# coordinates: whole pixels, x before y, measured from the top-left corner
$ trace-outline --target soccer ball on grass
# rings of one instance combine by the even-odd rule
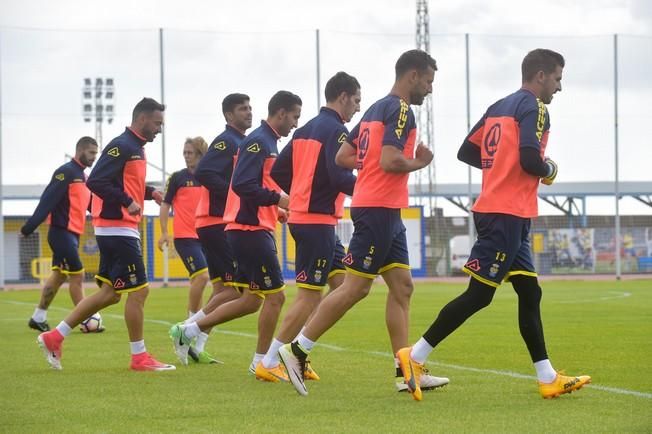
[[[80,328],[81,332],[86,333],[96,333],[104,331],[104,329],[102,326],[102,318],[99,313],[95,313],[86,319],[80,324]]]

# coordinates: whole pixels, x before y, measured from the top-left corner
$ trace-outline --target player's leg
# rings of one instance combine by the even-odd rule
[[[221,305],[216,309],[211,312],[204,318],[196,322],[198,328],[203,331],[209,330],[217,325],[257,312],[263,302],[263,298],[256,294],[246,290],[243,295],[235,299]]]
[[[308,319],[319,304],[322,298],[322,291],[314,289],[310,289],[298,287],[296,295],[292,305],[287,311],[284,317],[276,339],[284,343],[291,342],[299,333]]]
[[[334,256],[335,242],[334,227],[330,225],[316,224],[289,224],[290,231],[295,241],[296,249],[295,262],[297,293],[292,305],[288,310],[279,329],[277,340],[283,343],[288,343],[296,337],[321,300],[323,291],[327,282],[335,284],[335,280],[329,280]],[[267,361],[271,360],[278,363],[277,351],[271,351],[266,355]]]
[[[408,339],[409,312],[411,295],[414,289],[409,269],[400,268],[393,268],[382,273],[383,278],[387,284],[389,289],[387,298],[385,320],[386,318],[386,325],[389,335],[393,353],[407,345]]]
[[[240,297],[241,294],[239,290],[225,285],[220,277],[212,284],[213,288],[211,296],[205,306],[190,316],[184,321],[184,325],[190,324],[205,318],[207,314],[213,311],[222,304]],[[194,344],[192,344],[188,350],[188,354],[193,361],[202,364],[208,364],[223,363],[204,349],[207,343],[213,328],[212,326],[206,330],[201,332],[196,338]]]
[[[201,319],[222,304],[240,297],[244,289],[248,288],[248,282],[241,282],[237,281],[235,262],[233,250],[228,242],[224,229],[225,225],[214,225],[198,228],[197,231],[202,250],[207,264],[209,277],[213,288],[211,296],[206,305],[193,316],[188,319],[194,321]]]
[[[354,224],[354,232],[349,245],[349,250],[343,261],[347,271],[342,285],[324,298],[314,316],[307,324],[303,337],[314,342],[333,325],[353,306],[368,295],[373,281],[384,265],[393,243],[393,233],[388,231],[395,223],[395,219],[400,220],[400,210],[394,210],[379,208],[354,208],[351,212]]]
[[[205,268],[191,275],[190,280],[188,310],[189,316],[199,311],[203,304],[203,293],[206,286],[209,281],[209,277]]]
[[[70,297],[74,305],[77,305],[85,296],[84,292],[83,283],[83,271],[78,273],[68,273],[68,282]]]
[[[320,291],[320,300],[316,305],[312,307],[312,311],[308,317],[304,322],[304,327],[302,327],[300,331],[302,332],[305,326],[315,314],[319,303],[326,296],[343,284],[346,271],[342,261],[346,253],[344,248],[338,236],[335,237],[335,249],[333,259],[327,281],[328,287],[328,292]],[[292,340],[299,338],[297,334]],[[300,296],[298,292],[297,297]]]
[[[391,247],[385,260],[379,272],[388,286],[388,294],[386,304],[386,326],[389,334],[393,355],[401,348],[407,346],[408,340],[409,316],[410,301],[414,288],[409,263],[409,255],[407,245],[406,230],[401,220],[395,222],[392,230],[394,234]]]
[[[53,338],[56,340],[61,340],[70,334],[72,330],[88,317],[105,307],[117,303],[120,299],[120,295],[115,292],[112,284],[110,270],[115,256],[120,254],[110,242],[104,240],[111,237],[97,237],[98,245],[100,252],[100,259],[98,275],[96,277],[96,281],[100,287],[99,291],[87,297],[83,298],[58,326],[55,330],[48,332],[48,339]]]
[[[175,351],[179,359],[184,365],[188,363],[188,354],[192,340],[198,337],[201,333],[205,333],[217,325],[257,312],[262,303],[262,298],[250,291],[245,291],[242,296],[221,305],[201,319],[197,321],[186,324],[177,324],[171,327],[169,331],[169,335],[173,342]]]
[[[553,367],[548,357],[546,349],[543,328],[540,311],[541,289],[535,276],[521,275],[511,275],[510,279],[519,299],[519,330],[530,354],[537,376],[539,384],[539,392],[543,398],[554,398],[566,393],[570,393],[581,388],[591,382],[591,377],[586,375],[574,376],[568,376],[558,373]]]
[[[153,358],[147,351],[144,340],[144,307],[149,291],[149,286],[141,248],[140,239],[126,236],[96,236],[101,252],[106,250],[109,259],[105,268],[100,268],[99,278],[111,285],[117,294],[127,294],[124,311],[124,317],[128,332],[131,352],[131,360],[130,369],[140,371],[159,371],[174,370],[175,366],[162,363]],[[108,273],[108,279],[103,273]]]
[[[546,348],[540,309],[542,294],[531,256],[531,250],[529,240],[530,223],[529,219],[523,219],[523,242],[516,258],[511,267],[507,278],[511,283],[518,296],[518,312],[519,330],[528,350],[538,378],[540,395],[545,398],[553,398],[565,393],[569,393],[582,387],[592,380],[589,376],[568,377],[557,373],[549,360]]]
[[[511,283],[518,297],[518,314],[519,330],[529,352],[533,362],[548,360],[541,318],[540,305],[542,294],[541,288],[538,283],[537,274],[532,260],[529,239],[530,219],[521,219],[520,223],[522,236],[520,248],[505,279]],[[543,369],[539,381],[552,382],[557,374],[551,367],[546,373]]]
[[[267,368],[279,365],[279,356],[278,349],[283,345],[297,338],[304,330],[304,326],[314,314],[321,300],[325,283],[329,284],[331,291],[343,283],[345,271],[341,261],[344,256],[344,248],[336,237],[334,227],[330,225],[314,224],[289,224],[290,231],[295,241],[296,249],[295,267],[296,273],[297,293],[292,305],[288,310],[283,320],[276,338],[272,342],[262,361],[262,367]],[[321,379],[307,360],[303,379],[316,381]],[[333,264],[335,258],[339,258],[339,265],[336,270]]]
[[[212,283],[213,291],[209,300],[201,310],[205,315],[211,312],[221,305],[229,301],[239,298],[242,294],[243,288],[239,286],[225,284],[220,277]],[[244,289],[248,288],[247,284]]]
[[[249,369],[255,364],[254,373],[257,379],[271,382],[288,381],[287,375],[276,357],[272,360],[268,357],[266,366],[265,363],[265,356],[256,362],[256,355],[273,353],[277,353],[282,343],[273,338],[283,304],[285,300],[285,295],[283,290],[271,293],[266,293],[264,302],[258,318],[258,334],[255,355]]]
[[[84,298],[83,282],[84,270],[79,253],[79,235],[66,231],[62,235],[68,241],[64,244],[65,248],[63,252],[64,258],[61,270],[68,278],[70,298],[75,306]]]
[[[29,321],[28,326],[33,329],[43,332],[44,331],[49,331],[50,327],[47,321],[47,312],[49,307],[60,287],[67,278],[60,272],[59,268],[53,268],[51,274],[46,280],[42,289],[39,303]]]
[[[188,301],[188,311],[190,316],[201,309],[203,292],[205,287],[208,282],[207,265],[199,240],[191,238],[174,238],[174,244],[175,248],[185,267],[189,275],[190,283]]]
[[[335,242],[333,259],[330,271],[328,275],[328,280],[329,292],[331,292],[338,287],[343,284],[346,270],[343,261],[346,254],[345,249],[341,242],[339,236],[335,233]]]
[[[303,331],[292,344],[288,344],[279,349],[279,356],[285,365],[293,385],[299,394],[306,395],[307,391],[303,380],[307,357],[316,341],[329,329],[349,310],[357,303],[368,295],[373,282],[391,249],[393,234],[387,230],[396,218],[400,220],[400,210],[377,208],[353,208],[351,212],[354,224],[354,232],[349,246],[349,250],[343,261],[347,269],[342,285],[327,295],[320,303],[314,315],[308,322]]]
[[[149,293],[149,288],[147,285],[127,294],[127,299],[125,303],[124,316],[127,327],[130,342],[142,341],[144,338],[143,330],[144,326],[144,305]]]
[[[80,260],[78,252],[78,236],[64,229],[51,226],[48,232],[48,243],[53,253],[52,262],[52,272],[46,281],[42,289],[40,301],[31,318],[28,323],[29,327],[41,331],[46,331],[51,330],[47,321],[47,311],[62,284],[66,281],[67,275],[70,271],[83,273],[83,267]],[[72,297],[78,295],[74,287],[71,287],[70,293]],[[73,297],[73,304],[76,305],[80,298],[76,301]]]
[[[223,266],[224,242],[225,237],[223,229],[224,225],[211,225],[197,229],[199,239],[185,240],[179,244],[190,243],[186,248],[186,256],[192,259],[192,263],[186,264],[191,278],[191,285],[189,295],[189,312],[184,324],[189,324],[203,318],[220,305],[235,298],[239,297],[239,293],[224,285],[226,274]],[[221,363],[204,349],[212,329],[200,333],[188,350],[188,354],[194,362],[205,364]],[[206,304],[202,308],[203,300],[203,291],[210,278],[212,286],[212,292]],[[175,238],[175,248],[178,243]]]
[[[346,272],[345,270],[341,270],[343,271],[341,272],[332,273],[332,275],[329,275],[328,282],[328,293],[332,292],[334,290],[340,286],[344,283],[344,279]],[[326,295],[328,294],[324,294],[324,296]]]
[[[521,232],[515,227],[517,217],[500,214],[474,213],[474,220],[478,237],[472,248],[468,262],[464,266],[463,271],[471,276],[467,289],[441,309],[436,319],[412,348],[402,348],[397,354],[409,390],[417,401],[421,399],[420,376],[411,376],[410,371],[420,373],[427,358],[435,347],[474,314],[490,304],[497,288],[503,280],[516,256],[521,243]]]
[[[265,354],[272,348],[279,349],[272,342],[282,307],[285,301],[284,282],[280,265],[278,261],[278,254],[274,237],[271,233],[264,231],[257,231],[241,234],[243,243],[237,244],[232,242],[238,264],[242,264],[245,272],[250,277],[251,287],[257,291],[259,295],[265,297],[258,319],[258,334],[256,348],[253,359],[249,366],[249,372],[253,370],[256,377],[260,379],[262,375],[267,375],[264,379],[269,381],[288,380],[279,363],[269,369],[265,369],[262,365],[262,360]],[[233,234],[237,238],[239,234]]]
[[[186,364],[191,341],[202,333],[206,333],[213,327],[223,323],[258,311],[263,300],[258,293],[258,288],[252,288],[236,299],[229,301],[220,305],[200,319],[192,323],[175,325],[170,328],[169,334],[174,344],[175,352],[182,363]],[[235,238],[231,245],[238,246],[235,250],[235,256],[242,268],[243,277],[250,278],[254,275],[248,270],[253,270],[257,261],[253,263],[253,267],[248,267],[247,262],[258,255],[259,249],[251,248],[251,238],[247,231],[228,231],[238,233],[234,235],[229,232],[228,236]]]
[[[41,347],[48,362],[53,369],[62,369],[61,364],[62,344],[65,338],[71,333],[74,328],[91,315],[108,306],[117,303],[120,299],[111,286],[103,283],[99,291],[89,296],[82,299],[66,317],[59,323],[55,329],[40,334],[38,338],[38,342]]]
[[[394,356],[402,347],[408,346],[410,300],[414,289],[411,273],[409,267],[409,255],[407,247],[406,231],[401,221],[397,228],[398,232],[394,239],[391,250],[386,259],[386,265],[381,268],[381,274],[389,288],[386,306],[386,324]],[[449,383],[449,379],[445,377],[438,377],[431,375],[425,368],[420,379],[421,389],[429,390],[444,386]],[[394,372],[396,389],[400,392],[408,390],[397,356],[394,357]]]

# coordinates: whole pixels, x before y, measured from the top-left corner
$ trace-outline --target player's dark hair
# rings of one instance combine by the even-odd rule
[[[564,67],[565,63],[564,57],[560,54],[551,50],[539,48],[531,51],[524,58],[521,66],[523,82],[530,81],[540,70],[547,74],[554,72],[557,66]]]
[[[350,96],[355,94],[360,88],[360,84],[356,78],[342,71],[339,71],[327,81],[325,88],[325,97],[327,102],[331,102],[336,100],[342,92],[343,92]]]
[[[270,100],[268,106],[268,115],[271,116],[275,115],[279,110],[284,109],[287,111],[291,111],[295,105],[302,106],[302,101],[300,97],[288,91],[281,90],[274,94]]]
[[[240,93],[233,93],[226,96],[222,102],[222,113],[226,115],[227,111],[228,112],[232,113],[237,105],[243,104],[251,99],[248,95]]]
[[[87,136],[84,136],[80,138],[76,144],[76,151],[81,151],[87,148],[92,145],[97,146],[99,146],[98,145],[95,139],[91,137]]]
[[[159,103],[153,99],[145,97],[141,101],[137,103],[133,110],[132,117],[132,123],[136,120],[139,115],[145,113],[150,114],[156,111],[161,111],[161,112],[165,110],[165,105]]]
[[[415,69],[421,73],[425,72],[429,67],[436,71],[438,70],[435,59],[430,56],[427,52],[418,49],[414,49],[405,52],[400,56],[396,63],[395,68],[396,77],[397,79],[403,76],[408,71]]]

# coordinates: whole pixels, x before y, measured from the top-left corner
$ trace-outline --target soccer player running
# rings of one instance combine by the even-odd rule
[[[396,78],[390,94],[373,104],[366,112],[361,121],[352,131],[336,155],[337,165],[358,169],[358,176],[352,196],[351,211],[354,229],[348,252],[343,261],[346,267],[344,282],[324,299],[295,342],[280,347],[279,355],[297,392],[302,395],[308,395],[304,380],[307,357],[316,341],[350,309],[367,295],[376,276],[382,275],[389,288],[386,316],[386,323],[393,351],[397,351],[408,342],[409,303],[413,289],[410,270],[405,227],[401,218],[401,209],[408,206],[408,174],[425,167],[432,161],[433,153],[425,146],[419,143],[415,149],[416,123],[410,104],[420,105],[426,96],[432,92],[432,85],[437,67],[434,59],[422,50],[410,50],[401,55],[395,65]],[[434,387],[448,384],[448,379],[428,376]]]
[[[286,91],[279,91],[269,101],[267,119],[245,139],[239,147],[226,205],[224,218],[228,223],[226,227],[227,238],[233,249],[239,272],[248,280],[249,286],[242,296],[221,305],[201,320],[185,325],[175,325],[170,330],[170,336],[174,344],[176,354],[183,364],[187,364],[188,347],[193,338],[219,324],[256,312],[263,306],[259,316],[257,354],[265,354],[269,347],[285,298],[284,291],[285,287],[277,254],[275,239],[273,234],[279,214],[279,208],[288,209],[288,198],[270,176],[270,170],[278,154],[277,141],[282,137],[286,137],[297,125],[301,111],[302,101],[298,96]]]
[[[227,123],[224,131],[212,141],[206,153],[198,163],[195,176],[201,184],[201,194],[196,212],[195,226],[208,266],[208,271],[213,288],[213,293],[206,305],[189,316],[184,323],[189,324],[203,318],[221,304],[240,297],[240,289],[249,285],[238,281],[233,251],[226,237],[225,229],[226,223],[223,217],[236,154],[240,143],[244,140],[246,130],[250,128],[252,123],[252,110],[249,96],[239,93],[231,93],[222,100],[222,113]],[[199,363],[213,363],[217,361],[204,351],[209,336],[210,328],[197,336],[188,353],[192,360]]]
[[[356,78],[344,72],[339,72],[327,82],[325,89],[326,106],[322,107],[318,115],[296,131],[292,139],[283,149],[272,168],[271,176],[284,191],[289,193],[289,209],[288,226],[296,244],[295,272],[298,291],[294,302],[285,315],[277,336],[272,342],[264,358],[256,366],[256,379],[279,383],[282,370],[278,356],[278,349],[296,337],[321,300],[323,290],[328,282],[334,290],[342,281],[342,277],[336,278],[333,267],[335,252],[339,250],[343,258],[344,249],[335,234],[335,226],[343,214],[344,195],[352,195],[356,179],[351,170],[335,165],[335,155],[349,133],[344,125],[360,110],[360,85]],[[319,380],[319,376],[308,365],[305,374],[307,379]]]
[[[188,307],[189,317],[201,309],[203,291],[209,279],[206,260],[195,227],[195,215],[201,193],[201,187],[194,175],[198,162],[207,151],[208,145],[202,137],[186,138],[183,150],[183,156],[186,164],[186,168],[173,173],[168,180],[165,196],[161,204],[159,220],[161,229],[161,236],[158,241],[158,246],[161,251],[169,243],[168,226],[168,218],[171,207],[174,212],[173,230],[174,234],[174,246],[189,274],[190,282]],[[202,350],[197,357],[201,359],[202,363],[217,363],[212,357]]]
[[[52,272],[42,288],[40,301],[28,323],[30,328],[43,332],[51,330],[47,320],[47,311],[62,284],[68,279],[70,297],[75,306],[84,298],[83,282],[84,270],[79,254],[79,237],[84,231],[86,214],[89,207],[91,194],[86,185],[86,177],[84,169],[93,165],[98,152],[98,146],[96,140],[86,136],[79,139],[76,145],[75,158],[56,169],[49,184],[45,189],[33,214],[21,228],[20,233],[26,237],[33,233],[44,220],[49,217],[48,243],[53,253],[52,264]],[[101,327],[94,332],[100,332],[105,330]]]
[[[422,400],[419,375],[428,356],[437,345],[475,313],[490,304],[497,288],[504,280],[510,281],[518,297],[518,315],[520,332],[532,359],[538,380],[540,394],[545,398],[552,398],[579,389],[592,380],[589,376],[572,377],[557,373],[548,359],[540,311],[542,293],[532,261],[529,236],[532,218],[538,216],[537,191],[539,182],[548,185],[552,184],[557,174],[557,165],[545,155],[550,123],[546,105],[551,103],[554,94],[561,90],[562,71],[565,64],[563,56],[548,49],[536,49],[526,55],[522,63],[522,88],[491,105],[463,142],[458,154],[460,160],[482,170],[483,179],[481,192],[473,208],[475,225],[478,236],[463,270],[471,276],[466,291],[446,305],[430,327],[414,346],[401,349],[397,354],[410,392],[415,400]]]
[[[130,341],[131,355],[130,369],[138,371],[155,371],[174,370],[175,366],[158,362],[147,352],[143,338],[144,306],[149,290],[138,228],[145,200],[152,199],[160,204],[163,193],[145,185],[146,165],[144,146],[147,142],[151,142],[162,129],[165,106],[150,98],[144,98],[134,107],[131,126],[107,145],[87,181],[87,186],[93,194],[92,203],[93,224],[100,253],[99,271],[96,277],[101,290],[81,300],[70,314],[53,330],[38,335],[38,341],[50,366],[55,369],[61,369],[62,344],[73,328],[94,312],[120,301],[123,294],[127,294],[124,315]]]

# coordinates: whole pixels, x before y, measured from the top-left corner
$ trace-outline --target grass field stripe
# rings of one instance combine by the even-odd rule
[[[509,377],[514,378],[532,380],[536,380],[535,376],[528,375],[507,371],[487,369],[428,361],[428,365],[458,370]],[[631,390],[599,385],[592,383],[587,387],[592,389],[617,394],[633,396],[646,399],[652,399],[652,393],[641,392]],[[256,334],[235,331],[223,330],[217,328],[214,332],[227,335],[240,336],[250,338],[257,338]],[[317,346],[335,351],[359,352],[355,350],[333,345],[320,343],[316,343]],[[395,358],[393,354],[387,352],[377,351],[361,351],[362,353],[372,355],[391,358]],[[168,321],[145,318],[145,322],[153,323],[168,326],[176,324]],[[33,306],[33,303],[24,302],[9,300],[2,300],[2,302],[9,304]],[[118,319],[124,319],[123,315],[103,313],[103,317]],[[50,310],[64,311],[69,313],[70,309],[53,306],[50,306]]]

